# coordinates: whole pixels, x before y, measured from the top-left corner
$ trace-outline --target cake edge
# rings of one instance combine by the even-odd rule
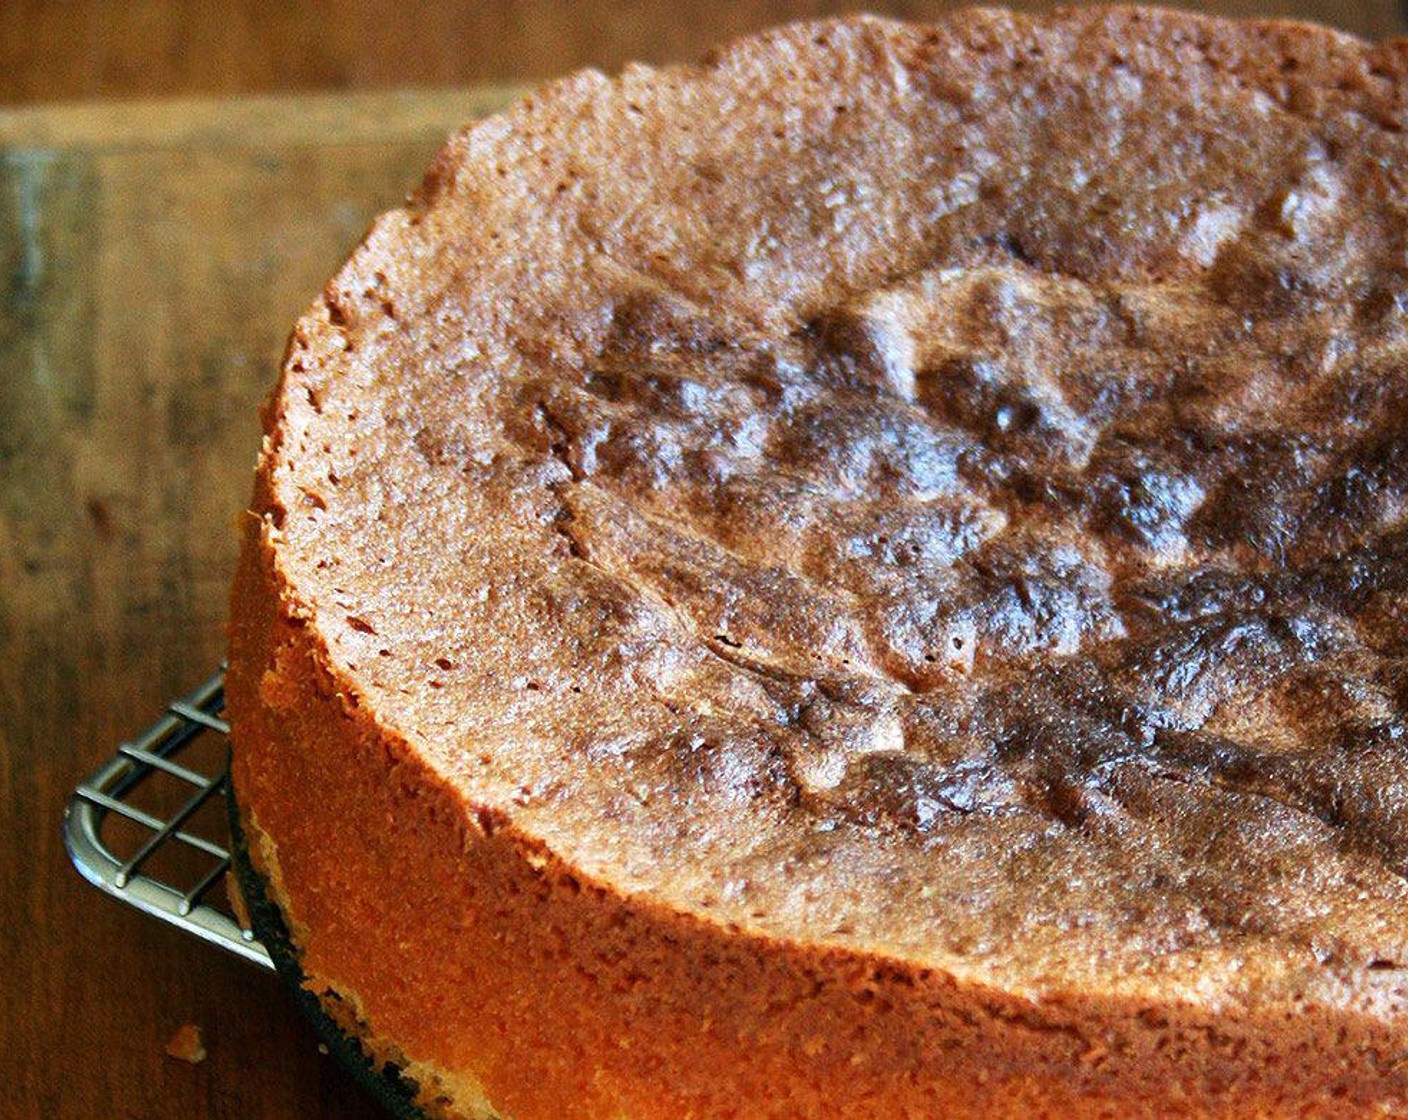
[[[839,1101],[901,1115],[938,1108],[945,1115],[1117,1116],[1158,1106],[1164,1114],[1383,1115],[1408,1106],[1401,1038],[1366,1017],[1276,1009],[1239,1016],[1161,1002],[1100,998],[1034,1001],[976,987],[934,970],[823,946],[801,947],[671,914],[588,879],[464,798],[367,717],[347,682],[338,680],[309,620],[278,581],[272,522],[250,516],[234,596],[227,703],[235,740],[231,782],[250,836],[249,862],[277,902],[308,992],[333,992],[356,1005],[371,1052],[437,1078],[450,1100],[444,1115],[480,1120],[487,1100],[505,1117],[714,1115],[739,1097],[774,1090],[772,1115],[832,1116]],[[379,1040],[397,1038],[396,1054]]]

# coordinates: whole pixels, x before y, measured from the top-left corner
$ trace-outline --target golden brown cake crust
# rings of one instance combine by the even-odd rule
[[[862,19],[786,28],[732,45],[703,67],[570,77],[451,140],[408,209],[387,215],[296,328],[272,408],[233,615],[230,691],[238,790],[314,977],[357,998],[373,1030],[416,1060],[469,1078],[508,1116],[834,1115],[838,1102],[888,1115],[1316,1112],[1408,1114],[1408,756],[1404,748],[1408,371],[1408,45],[1370,46],[1302,24],[1240,24],[1138,9],[1086,9],[1037,18],[970,10],[929,28]]]

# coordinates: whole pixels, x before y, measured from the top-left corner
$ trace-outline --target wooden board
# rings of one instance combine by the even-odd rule
[[[195,684],[222,657],[227,589],[235,555],[234,516],[247,499],[258,432],[256,409],[272,382],[288,327],[380,210],[399,202],[446,134],[461,121],[503,104],[506,92],[458,93],[154,104],[0,113],[0,671],[0,1057],[0,1117],[353,1117],[378,1112],[325,1056],[277,980],[100,896],[67,867],[59,820],[68,791],[124,735],[140,731],[168,697]],[[210,1057],[193,1067],[164,1056],[164,1043],[186,1021],[202,1027]]]
[[[246,499],[257,438],[256,407],[269,388],[288,326],[380,210],[399,201],[450,128],[507,100],[503,91],[357,94],[0,110],[0,922],[0,1117],[372,1117],[377,1111],[325,1056],[276,980],[99,896],[68,868],[58,822],[69,790],[124,735],[140,730],[168,697],[195,684],[222,655],[226,589],[235,553],[232,519]],[[632,53],[659,58],[692,54],[713,37],[829,5],[683,3],[580,34],[572,29],[601,5],[539,6],[521,18],[538,31],[492,42],[476,63],[517,73],[557,72],[585,58],[609,65]],[[1394,2],[1227,0],[1219,10],[1318,17],[1375,38],[1402,29]],[[164,1042],[186,1021],[202,1027],[210,1057],[190,1067],[163,1055]],[[29,28],[63,65],[85,56],[48,23],[61,4],[30,15]],[[182,54],[185,88],[226,82],[228,59],[206,73]],[[34,59],[7,53],[19,38],[0,35],[0,89]],[[131,58],[170,39],[126,28]],[[423,70],[391,71],[405,81],[453,76],[435,58]],[[885,9],[922,16],[943,4],[888,4]],[[88,30],[69,28],[79,48]],[[352,34],[337,22],[334,43]],[[387,58],[407,45],[393,37]]]
[[[391,6],[380,0],[310,0],[292,5],[281,0],[229,0],[212,20],[210,6],[188,0],[146,0],[122,5],[109,0],[4,0],[5,29],[22,28],[24,34],[0,32],[0,103],[116,96],[120,97],[483,84],[545,78],[585,64],[614,69],[632,58],[660,62],[695,58],[714,42],[775,22],[862,9],[910,19],[929,19],[958,4],[957,0],[718,0],[620,3],[610,0],[448,0]],[[1316,20],[1370,39],[1403,33],[1403,0],[1184,0],[1183,6],[1234,15],[1279,16]],[[1043,0],[1010,0],[1018,8],[1049,7]]]

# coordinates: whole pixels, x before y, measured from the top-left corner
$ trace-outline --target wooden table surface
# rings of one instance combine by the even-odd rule
[[[0,560],[0,985],[0,1117],[371,1117],[377,1110],[324,1055],[274,978],[121,906],[84,885],[67,864],[58,824],[69,791],[118,740],[142,728],[170,696],[195,684],[222,656],[226,590],[234,555],[233,518],[246,499],[257,436],[256,408],[271,382],[287,326],[357,239],[372,215],[400,199],[451,126],[503,103],[503,91],[437,93],[350,93],[242,100],[191,100],[0,110]],[[1392,5],[1305,2],[1291,13],[1339,17],[1348,28],[1379,36],[1400,26]],[[166,1039],[187,1021],[202,1028],[210,1057],[194,1067],[164,1056]],[[752,23],[768,23],[768,5],[754,5]],[[678,53],[663,40],[655,57]]]
[[[314,90],[489,85],[541,79],[584,65],[613,68],[635,58],[660,61],[694,57],[713,42],[774,22],[860,8],[921,20],[953,5],[951,0],[593,0],[403,0],[391,6],[383,0],[225,0],[215,9],[205,0],[4,0],[0,42],[0,104],[105,97],[150,97],[189,94],[221,95]],[[1289,15],[1330,23],[1372,39],[1399,33],[1405,0],[1215,0],[1200,6],[1235,15]]]

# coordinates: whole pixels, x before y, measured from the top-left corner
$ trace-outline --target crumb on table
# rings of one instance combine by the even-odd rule
[[[164,1051],[171,1057],[193,1065],[201,1063],[207,1056],[207,1051],[203,1043],[201,1029],[194,1024],[186,1023],[179,1026],[167,1043]]]

